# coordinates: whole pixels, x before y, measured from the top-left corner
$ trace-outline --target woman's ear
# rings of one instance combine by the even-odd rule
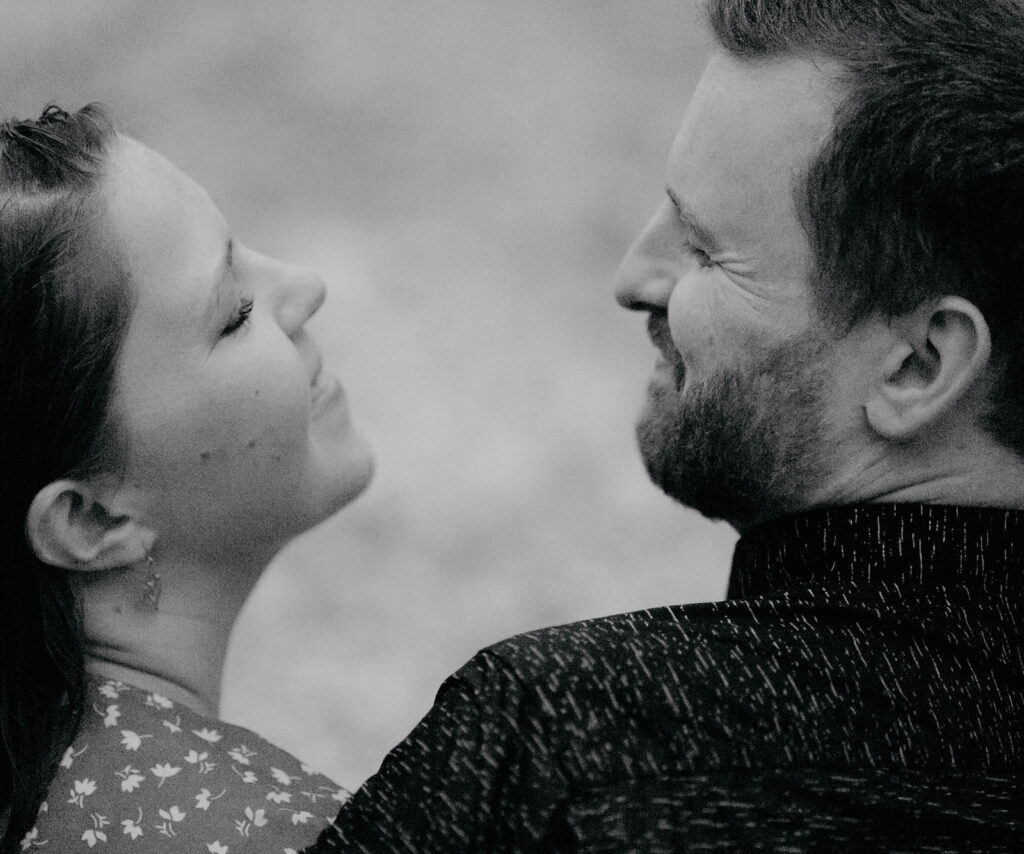
[[[871,390],[865,408],[868,421],[873,430],[884,438],[895,441],[909,440],[951,411],[984,376],[991,354],[991,337],[987,321],[974,304],[960,297],[948,296],[926,305],[893,322],[897,334],[883,365],[883,370]]]
[[[68,569],[84,571],[107,569],[135,564],[145,558],[155,541],[155,532],[139,522],[131,513],[116,512],[113,499],[88,481],[60,480],[47,485],[37,493],[30,505],[26,520],[26,537],[36,556],[47,564]]]

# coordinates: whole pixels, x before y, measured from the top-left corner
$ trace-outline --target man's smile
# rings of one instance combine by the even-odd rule
[[[648,334],[656,349],[661,353],[663,360],[659,365],[672,369],[677,389],[681,389],[685,378],[685,367],[681,355],[675,346],[669,328],[666,313],[661,311],[651,311],[647,321]]]

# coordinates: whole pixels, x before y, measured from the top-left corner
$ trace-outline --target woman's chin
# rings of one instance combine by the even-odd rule
[[[333,515],[348,505],[363,493],[372,481],[376,467],[376,461],[371,445],[360,430],[353,428],[347,438],[343,463],[338,469],[332,491],[333,502],[328,516]]]
[[[354,464],[346,469],[345,477],[337,481],[327,495],[323,496],[317,505],[317,510],[308,515],[303,526],[293,531],[280,545],[279,550],[293,541],[339,515],[366,490],[372,480],[375,469],[375,459],[369,451],[360,461],[361,467],[357,469]]]

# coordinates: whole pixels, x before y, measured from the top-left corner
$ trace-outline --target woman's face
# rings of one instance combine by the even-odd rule
[[[262,256],[235,241],[221,213],[203,189],[154,152],[132,140],[121,137],[112,149],[105,188],[107,234],[129,272],[135,307],[122,349],[112,407],[128,453],[123,488],[142,519],[156,531],[158,551],[223,559],[242,551],[271,552],[340,508],[363,490],[372,475],[372,455],[363,437],[351,424],[344,393],[303,326],[324,300],[324,285],[315,273]]]

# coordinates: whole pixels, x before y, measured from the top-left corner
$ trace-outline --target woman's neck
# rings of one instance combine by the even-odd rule
[[[145,565],[92,578],[81,587],[86,645],[86,672],[105,678],[116,679],[150,690],[205,714],[216,715],[220,700],[221,678],[231,630],[239,612],[265,566],[199,566],[164,560],[152,566]]]
[[[205,716],[216,716],[219,703],[219,684],[199,684],[202,680],[194,680],[196,684],[185,684],[182,678],[168,678],[143,669],[131,663],[122,663],[117,653],[113,654],[107,649],[87,649],[85,667],[87,673],[102,679],[120,681],[164,697]]]

